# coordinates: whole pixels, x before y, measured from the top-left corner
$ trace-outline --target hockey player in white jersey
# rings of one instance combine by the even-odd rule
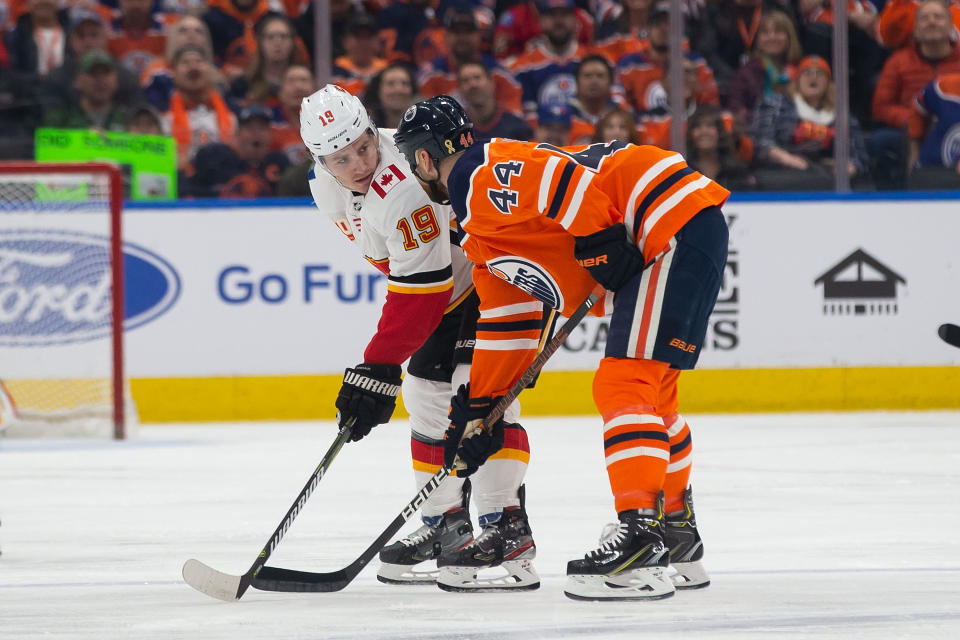
[[[341,424],[353,423],[351,441],[357,441],[391,418],[401,386],[401,364],[410,359],[402,385],[405,406],[410,414],[412,462],[418,489],[443,465],[443,435],[449,424],[447,413],[454,391],[469,379],[469,365],[478,324],[478,301],[471,280],[471,265],[451,237],[452,210],[428,199],[394,145],[392,129],[375,129],[359,99],[335,85],[328,85],[301,102],[301,137],[316,162],[308,177],[315,204],[356,245],[364,257],[387,276],[387,295],[376,332],[365,349],[362,363],[347,369],[336,402]],[[423,525],[407,537],[383,548],[378,579],[390,583],[436,583],[445,590],[536,589],[540,582],[531,562],[536,553],[523,503],[522,483],[530,453],[525,430],[517,423],[519,408],[515,402],[507,411],[504,448],[471,479],[482,532],[474,538],[468,507],[470,489],[461,478],[449,477],[422,507]],[[501,565],[509,579],[477,579],[477,570]],[[425,561],[439,562],[439,569],[416,567]],[[521,557],[511,557],[510,549],[527,548]]]

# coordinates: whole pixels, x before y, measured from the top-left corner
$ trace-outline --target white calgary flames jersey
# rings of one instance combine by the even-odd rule
[[[472,286],[470,264],[459,247],[450,243],[450,231],[456,232],[455,217],[450,206],[432,203],[411,172],[408,165],[393,142],[394,129],[378,129],[381,159],[370,188],[366,194],[357,194],[343,187],[320,164],[315,164],[309,175],[310,188],[316,207],[328,216],[347,238],[354,242],[367,260],[377,266],[389,261],[389,277],[394,278],[436,271],[452,264],[454,287],[451,303],[460,299]]]
[[[357,194],[342,186],[318,162],[309,173],[309,183],[315,203],[360,250],[363,256],[387,276],[387,294],[377,331],[365,350],[364,362],[401,364],[420,347],[437,325],[444,313],[457,307],[472,291],[472,266],[460,248],[452,242],[456,239],[456,219],[450,207],[431,202],[395,146],[392,129],[378,129],[380,160],[367,194]]]

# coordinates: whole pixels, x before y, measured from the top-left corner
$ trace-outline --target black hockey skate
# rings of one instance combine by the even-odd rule
[[[381,565],[377,575],[379,581],[391,584],[432,584],[436,582],[438,570],[415,570],[416,565],[428,561],[437,559],[444,550],[456,549],[471,541],[473,537],[473,530],[467,506],[462,506],[445,512],[436,527],[425,524],[406,537],[383,548],[379,554]]]
[[[437,579],[437,586],[445,591],[466,592],[521,590],[533,590],[540,587],[540,579],[532,563],[536,555],[536,548],[523,504],[523,497],[521,492],[521,506],[505,508],[499,520],[485,527],[476,539],[458,548],[443,552],[438,559],[439,575]],[[495,567],[501,567],[506,573],[497,577],[478,577],[478,571]]]
[[[664,542],[669,550],[670,565],[678,572],[670,577],[677,589],[697,589],[707,587],[711,582],[701,562],[704,552],[701,538],[698,532],[692,500],[692,490],[689,486],[683,493],[683,510],[664,517]]]
[[[572,560],[568,563],[565,595],[576,600],[654,600],[673,596],[676,588],[666,574],[669,558],[668,552],[663,540],[661,520],[653,513],[644,513],[639,510],[627,510],[618,514],[619,526],[608,525],[610,530],[602,539],[600,547],[587,553],[583,559]]]

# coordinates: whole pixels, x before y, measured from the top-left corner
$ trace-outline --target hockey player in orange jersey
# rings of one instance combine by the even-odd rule
[[[710,583],[700,561],[703,554],[688,487],[691,459],[690,429],[677,411],[677,379],[681,370],[695,367],[725,267],[728,231],[720,208],[729,194],[726,189],[687,167],[682,155],[661,149],[618,142],[566,148],[509,140],[475,141],[471,124],[457,101],[443,95],[412,105],[399,124],[394,140],[432,200],[451,203],[458,221],[461,246],[474,264],[473,279],[480,298],[480,318],[470,381],[452,400],[445,447],[446,463],[456,465],[461,475],[474,471],[501,445],[502,423],[487,432],[479,427],[494,403],[524,371],[536,354],[528,307],[539,300],[569,315],[598,282],[611,292],[597,309],[612,309],[606,352],[594,379],[593,397],[603,419],[606,465],[619,522],[595,550],[568,564],[567,596],[591,600],[655,599],[672,596],[676,588],[698,588]],[[667,577],[668,563],[676,569],[676,575]]]

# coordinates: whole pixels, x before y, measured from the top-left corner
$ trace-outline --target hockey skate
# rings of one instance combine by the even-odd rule
[[[438,560],[439,573],[437,584],[441,590],[456,592],[478,592],[537,589],[540,585],[540,580],[532,562],[536,555],[536,548],[522,502],[520,507],[508,507],[504,509],[498,521],[485,526],[477,538],[462,546],[442,553]],[[478,577],[479,571],[498,567],[504,571],[505,575],[490,577]]]
[[[467,506],[461,506],[445,512],[435,525],[425,524],[406,537],[383,548],[379,554],[381,565],[377,575],[379,581],[390,584],[432,584],[436,582],[438,571],[434,569],[415,569],[418,564],[437,559],[444,550],[456,549],[470,542],[474,536]]]
[[[683,511],[665,516],[663,539],[669,550],[670,566],[677,571],[670,577],[677,589],[697,589],[707,587],[710,583],[709,577],[702,565],[703,545],[697,528],[692,499],[692,490],[689,486],[683,493]]]
[[[662,537],[661,521],[653,514],[647,514],[637,510],[627,510],[619,513],[619,525],[608,525],[599,548],[587,553],[583,559],[573,560],[568,563],[565,595],[575,600],[654,600],[670,597],[675,594],[675,586],[665,573],[670,558]]]

